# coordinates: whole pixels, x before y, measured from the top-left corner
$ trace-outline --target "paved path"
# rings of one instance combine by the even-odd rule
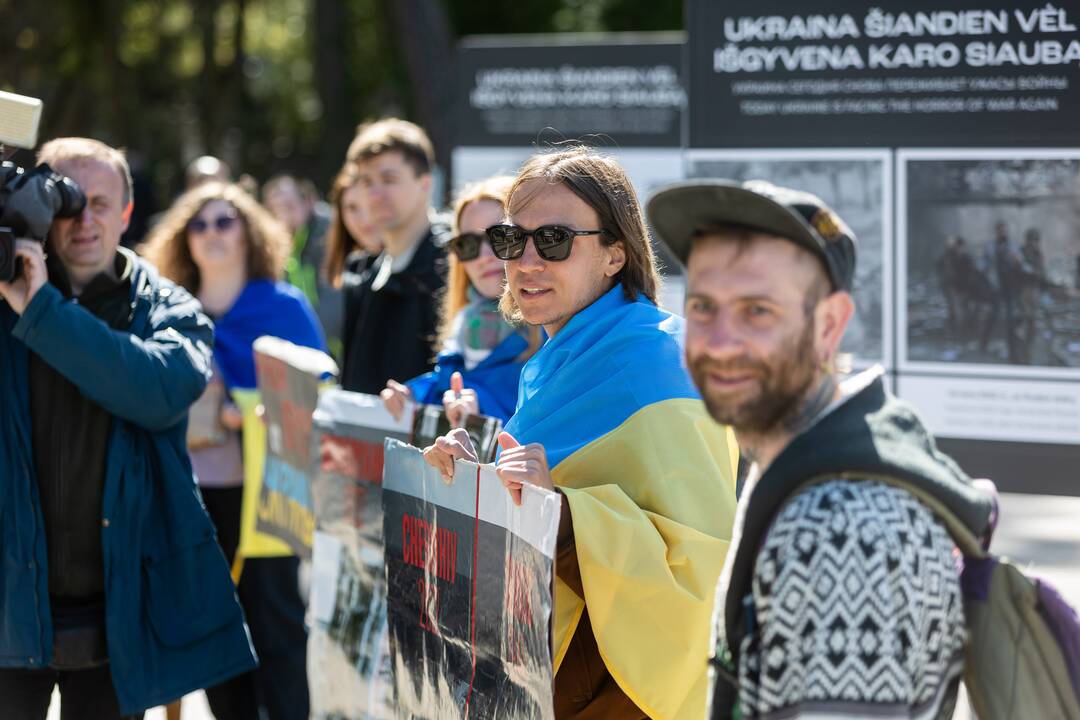
[[[1080,608],[1080,498],[1051,496],[1007,494],[1002,496],[1002,518],[991,548],[998,554],[1007,556],[1027,569],[1051,580],[1074,607]]]

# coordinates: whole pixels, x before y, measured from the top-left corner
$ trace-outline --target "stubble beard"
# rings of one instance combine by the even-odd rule
[[[727,362],[719,362],[703,356],[693,359],[691,366],[691,375],[712,418],[718,423],[731,426],[738,435],[766,437],[779,433],[789,433],[796,418],[801,417],[809,395],[817,385],[821,373],[814,349],[814,327],[812,321],[808,321],[800,334],[791,338],[772,356],[764,359],[742,358]],[[747,371],[752,371],[761,388],[752,398],[733,404],[729,399],[710,392],[706,383],[709,371]]]

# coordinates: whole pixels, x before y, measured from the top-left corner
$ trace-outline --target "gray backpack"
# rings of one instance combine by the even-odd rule
[[[1029,718],[1043,720],[1080,720],[1080,619],[1054,587],[1041,578],[1029,576],[1006,559],[989,553],[990,536],[998,520],[997,490],[988,479],[973,482],[994,497],[994,507],[990,532],[981,541],[935,497],[898,479],[876,478],[908,491],[932,511],[945,526],[965,558],[961,579],[968,636],[965,658],[964,682],[973,709],[980,720],[1016,720]]]

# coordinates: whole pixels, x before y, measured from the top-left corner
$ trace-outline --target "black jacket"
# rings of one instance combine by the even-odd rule
[[[390,276],[382,287],[376,289],[373,284],[378,274],[379,263],[359,272],[347,272],[344,283],[345,302],[344,353],[341,382],[345,390],[377,395],[391,378],[403,381],[432,370],[434,363],[436,335],[439,315],[439,296],[445,284],[445,254],[435,243],[434,233],[429,229],[406,269]]]
[[[29,355],[29,375],[31,430],[34,464],[45,525],[48,549],[49,589],[54,617],[67,606],[100,600],[104,587],[104,573],[100,526],[102,496],[106,471],[106,454],[111,418],[107,410],[84,395],[76,385],[32,351]],[[132,265],[122,253],[117,253],[115,280],[101,274],[87,285],[77,302],[114,330],[126,331],[130,323],[131,309],[130,296]],[[65,298],[72,298],[72,292],[62,265],[52,255],[48,261],[49,278]]]

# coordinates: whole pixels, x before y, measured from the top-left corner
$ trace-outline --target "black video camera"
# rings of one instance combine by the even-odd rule
[[[0,166],[0,281],[11,282],[21,271],[21,264],[15,256],[15,239],[28,238],[44,242],[54,218],[73,217],[81,213],[86,203],[85,195],[74,181],[53,171],[47,164],[42,164],[28,172],[10,162],[3,162]]]

